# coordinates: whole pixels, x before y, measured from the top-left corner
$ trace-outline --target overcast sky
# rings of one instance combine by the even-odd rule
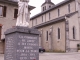
[[[31,17],[41,12],[41,6],[43,2],[44,4],[45,0],[30,0],[29,3],[29,5],[37,7],[31,11]],[[61,2],[61,1],[65,1],[63,0],[50,0],[55,4],[57,4]]]

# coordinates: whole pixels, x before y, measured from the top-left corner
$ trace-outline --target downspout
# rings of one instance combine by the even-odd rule
[[[50,45],[51,49],[49,50],[53,51],[53,25],[52,27],[51,25],[49,34],[50,36],[50,43],[51,47]]]
[[[69,22],[66,16],[65,17],[65,52],[69,52],[70,51],[70,47],[69,34]]]
[[[44,47],[43,43],[44,45],[43,38],[43,29],[41,29],[41,34],[40,35],[41,39],[40,37],[41,41],[41,47]]]

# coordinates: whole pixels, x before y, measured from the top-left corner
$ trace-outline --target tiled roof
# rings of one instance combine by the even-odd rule
[[[49,4],[56,5],[54,3],[50,2],[45,2],[40,6],[44,6],[43,5],[48,3]]]
[[[36,19],[35,18],[40,16],[56,8],[65,4],[66,3],[70,2],[71,1],[75,1],[73,0],[66,0],[59,3],[60,4],[55,5],[51,8],[42,12],[41,12],[38,14],[37,14],[30,18],[30,20]]]
[[[75,14],[76,12],[77,14],[77,11],[69,14],[67,14],[65,15],[51,20],[43,23],[35,26],[31,28],[39,28],[45,26],[50,25],[57,22],[64,21],[65,20],[65,16],[68,17],[69,17]]]
[[[6,3],[11,5],[18,6],[18,2],[14,1],[6,0],[0,0],[0,3]],[[29,9],[31,10],[35,8],[35,7],[29,5]]]

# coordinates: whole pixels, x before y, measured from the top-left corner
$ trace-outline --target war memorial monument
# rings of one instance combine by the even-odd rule
[[[4,60],[39,60],[39,31],[37,29],[29,28],[29,19],[28,15],[29,17],[28,12],[28,4],[29,0],[19,0],[18,3],[18,15],[17,19],[16,26],[13,28],[8,29],[5,33],[5,51]]]

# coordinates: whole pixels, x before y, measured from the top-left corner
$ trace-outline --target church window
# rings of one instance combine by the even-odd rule
[[[33,26],[33,19],[32,21],[32,28]]]
[[[68,4],[68,11],[70,14],[70,4]]]
[[[58,9],[58,17],[60,14],[60,9]]]
[[[43,6],[43,10],[44,12],[44,8]]]
[[[2,26],[0,26],[0,40],[1,38],[1,34]]]
[[[46,41],[48,41],[48,31],[46,31]]]
[[[43,15],[42,17],[42,23],[43,21]]]
[[[73,27],[73,39],[75,39],[75,27]]]
[[[51,6],[48,7],[51,8]]]
[[[49,21],[50,19],[50,12],[49,14]]]
[[[45,5],[45,9],[46,11],[46,7]]]
[[[37,18],[36,20],[36,25],[37,23]]]
[[[60,28],[58,28],[58,39],[60,39]]]

